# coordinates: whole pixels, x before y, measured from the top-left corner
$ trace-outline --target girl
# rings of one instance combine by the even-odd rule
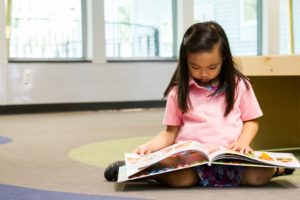
[[[262,112],[260,108],[248,78],[239,72],[233,59],[226,34],[220,25],[215,22],[206,22],[193,24],[185,33],[180,48],[179,63],[164,94],[167,99],[164,119],[163,123],[167,128],[151,140],[135,149],[134,152],[141,155],[147,154],[161,149],[180,141],[189,140],[194,140],[204,144],[212,144],[224,146],[233,150],[248,153],[252,152],[250,145],[258,130],[258,123],[257,119],[262,116]],[[156,176],[155,179],[165,185],[173,187],[188,187],[197,185],[206,186],[236,186],[240,185],[259,186],[268,183],[275,174],[284,174],[293,172],[285,169],[262,168],[231,166],[201,166],[194,168],[190,168]],[[125,163],[119,161],[111,165],[106,169],[105,176],[109,180],[113,180],[107,175],[117,174],[118,167]],[[170,164],[167,160],[166,165]]]

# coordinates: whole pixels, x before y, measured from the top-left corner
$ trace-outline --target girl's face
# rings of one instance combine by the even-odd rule
[[[203,83],[207,83],[217,78],[221,70],[222,63],[223,61],[220,49],[218,44],[216,47],[212,49],[213,50],[208,52],[194,53],[190,53],[187,58],[188,67],[189,73],[189,75],[197,81],[199,81]]]

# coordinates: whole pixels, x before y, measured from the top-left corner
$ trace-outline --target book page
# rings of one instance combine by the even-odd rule
[[[258,151],[254,152],[254,159],[260,162],[266,163],[267,164],[279,166],[284,167],[299,168],[300,166],[300,164],[296,157],[291,153],[287,153],[271,152],[267,152]]]
[[[237,152],[230,150],[220,146],[214,145],[206,145],[204,146],[208,153],[208,157],[210,162],[211,162],[217,157],[220,155],[222,155],[228,153],[237,153]]]
[[[134,180],[143,178],[153,176],[160,174],[171,172],[184,169],[206,164],[209,162],[206,160],[201,161],[197,160],[196,162],[192,162],[187,164],[181,163],[174,165],[162,167],[159,163],[157,163],[148,167],[141,169],[143,168],[131,168],[127,166],[123,166],[119,168],[118,182],[122,182],[130,180]],[[198,153],[199,155],[199,152],[194,151],[194,153]]]
[[[240,160],[240,162],[245,164],[249,163],[249,167],[250,163],[255,164],[268,166],[272,167],[277,166],[282,167],[299,168],[300,164],[296,157],[291,153],[268,152],[262,151],[253,151],[255,152],[249,154],[245,154],[237,152],[230,150],[223,149],[213,153],[212,155],[213,155],[212,161],[229,161],[236,160],[233,162],[238,163]]]
[[[126,165],[130,168],[139,168],[144,169],[142,168],[148,167],[177,153],[187,151],[196,151],[201,152],[206,158],[207,156],[207,151],[203,146],[203,145],[197,142],[189,141],[183,141],[185,142],[180,142],[150,154],[145,155],[141,156],[137,154],[127,153],[125,155],[125,161]]]

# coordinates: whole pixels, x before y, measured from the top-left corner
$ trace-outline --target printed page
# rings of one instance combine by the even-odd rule
[[[191,141],[183,141],[185,142],[180,142],[170,146],[163,149],[147,155],[141,156],[137,154],[127,153],[125,155],[125,161],[126,165],[130,168],[141,168],[141,169],[152,165],[179,152],[190,151],[196,151],[200,152],[204,155],[207,155],[207,151],[203,146],[203,145],[197,142]]]
[[[206,145],[204,146],[208,153],[208,157],[210,162],[211,162],[217,157],[220,155],[223,155],[229,153],[239,154],[239,153],[228,149],[220,146],[214,145]]]
[[[287,153],[271,152],[267,152],[258,151],[254,152],[254,157],[257,161],[272,165],[280,166],[283,167],[300,168],[300,164],[296,157],[291,153]]]
[[[118,175],[118,179],[117,182],[122,182],[130,180],[129,179],[127,175],[127,167],[125,166],[121,166],[119,169]]]
[[[268,152],[258,151],[253,152],[255,153],[249,154],[244,154],[230,150],[223,149],[214,153],[213,161],[217,161],[221,160],[226,162],[226,160],[236,160],[235,164],[236,163],[240,162],[239,161],[247,163],[248,162],[250,167],[250,163],[254,164],[270,166],[288,167],[293,168],[299,168],[300,164],[296,157],[291,153]]]
[[[198,162],[194,162],[187,164],[180,164],[180,163],[177,165],[165,167],[161,167],[159,164],[155,164],[149,167],[143,168],[145,169],[137,168],[131,168],[127,166],[123,166],[119,168],[118,182],[123,182],[125,181],[139,179],[156,175],[170,172],[184,169],[201,165],[207,164],[209,162],[207,161],[196,161]],[[199,154],[199,152],[194,151],[194,152]]]

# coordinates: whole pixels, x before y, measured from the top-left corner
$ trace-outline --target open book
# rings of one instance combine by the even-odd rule
[[[185,142],[180,142],[150,154],[142,156],[130,153],[125,153],[125,166],[120,167],[119,171],[118,182],[122,182],[132,180],[148,177],[177,170],[193,167],[200,165],[233,165],[242,166],[265,167],[277,167],[296,168],[300,168],[300,163],[294,155],[290,153],[281,153],[256,151],[250,154],[245,154],[218,146],[212,145],[204,145],[198,142],[192,141],[183,141]]]

